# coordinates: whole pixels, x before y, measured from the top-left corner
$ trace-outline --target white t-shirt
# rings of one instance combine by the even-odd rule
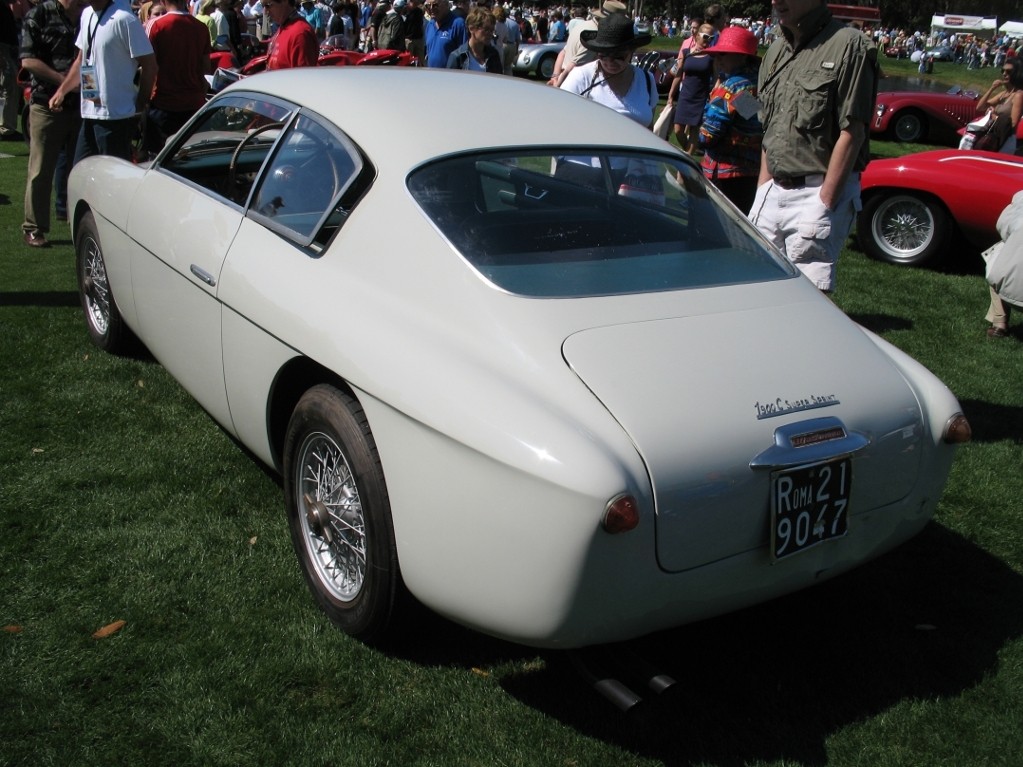
[[[590,100],[608,107],[634,120],[644,126],[652,125],[658,100],[658,94],[652,75],[633,66],[633,83],[623,98],[619,98],[605,81],[603,72],[598,70],[599,61],[595,61],[574,67],[568,74],[562,84],[561,89],[581,95]]]
[[[83,10],[76,45],[83,53],[83,79],[90,66],[98,89],[98,102],[83,97],[81,101],[81,114],[84,119],[113,120],[130,118],[135,114],[136,88],[133,81],[138,67],[136,59],[154,52],[143,26],[124,0],[114,0],[103,10],[101,18],[90,5]]]

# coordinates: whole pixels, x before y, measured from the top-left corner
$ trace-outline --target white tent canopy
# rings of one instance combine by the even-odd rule
[[[1008,21],[999,26],[1000,31],[1014,37],[1023,36],[1023,22],[1019,21]]]
[[[946,30],[956,32],[988,32],[993,35],[997,28],[997,19],[993,17],[987,17],[956,15],[933,15],[931,26],[933,30]]]

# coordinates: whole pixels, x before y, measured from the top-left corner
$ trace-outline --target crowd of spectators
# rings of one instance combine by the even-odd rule
[[[963,64],[972,69],[1001,67],[1006,59],[1014,57],[1019,50],[1023,41],[1006,33],[987,36],[970,33],[940,31],[928,33],[921,31],[909,32],[904,29],[889,29],[877,28],[869,31],[880,51],[890,58],[915,58],[938,49],[947,49],[953,62]]]

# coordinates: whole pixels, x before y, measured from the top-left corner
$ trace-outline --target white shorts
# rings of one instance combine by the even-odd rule
[[[823,175],[807,176],[804,185],[786,189],[772,181],[761,185],[757,190],[749,218],[768,239],[821,290],[829,292],[834,288],[837,259],[853,226],[856,214],[861,209],[859,173],[852,173],[834,209],[828,209],[820,199],[819,189],[823,181]]]

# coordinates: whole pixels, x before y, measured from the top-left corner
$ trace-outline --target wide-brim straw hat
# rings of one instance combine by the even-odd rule
[[[635,35],[633,19],[626,15],[614,13],[599,20],[597,30],[587,30],[582,32],[580,38],[583,46],[587,49],[596,53],[600,53],[638,48],[648,45],[653,37],[649,34]]]
[[[606,0],[603,4],[600,9],[596,10],[591,14],[592,18],[599,21],[609,15],[616,13],[625,14],[628,9],[625,4],[616,0]]]

